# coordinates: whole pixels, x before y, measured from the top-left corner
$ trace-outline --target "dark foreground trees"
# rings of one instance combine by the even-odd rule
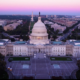
[[[5,57],[0,53],[0,79],[8,79],[8,75],[6,71],[5,72],[6,68],[6,62],[4,60]]]
[[[76,78],[79,79],[80,79],[80,60],[77,60],[77,65],[79,69],[76,73]]]

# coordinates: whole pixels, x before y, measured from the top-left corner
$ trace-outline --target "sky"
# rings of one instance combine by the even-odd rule
[[[15,14],[30,15],[32,14],[32,10],[34,14],[34,15],[38,15],[39,11],[40,11],[42,15],[75,15],[80,16],[80,0],[0,0],[0,15],[9,14],[10,15],[11,13],[11,15]]]

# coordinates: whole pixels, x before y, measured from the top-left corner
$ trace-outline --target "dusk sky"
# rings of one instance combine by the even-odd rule
[[[42,15],[75,15],[80,16],[80,0],[0,0],[0,12],[1,16],[3,14],[20,14],[27,15],[31,15],[32,11],[34,11],[32,12],[36,15],[38,15],[39,10],[40,11]]]

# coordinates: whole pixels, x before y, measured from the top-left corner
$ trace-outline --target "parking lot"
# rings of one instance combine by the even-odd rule
[[[51,79],[51,76],[70,76],[73,70],[74,72],[75,69],[79,69],[78,68],[74,59],[71,61],[51,61],[50,58],[42,59],[37,59],[31,58],[30,61],[15,61],[9,62],[7,61],[7,67],[10,66],[12,67],[12,72],[14,76],[34,76],[36,80],[37,79]],[[27,69],[23,69],[22,65],[23,67],[23,64],[29,64],[29,68]],[[59,65],[60,68],[54,68],[53,64],[55,64]],[[7,58],[5,59],[7,60]]]

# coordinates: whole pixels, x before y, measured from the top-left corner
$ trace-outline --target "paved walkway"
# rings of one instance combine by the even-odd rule
[[[76,77],[76,73],[78,70],[79,69],[75,69],[71,74],[71,79],[78,79]]]
[[[78,68],[75,61],[74,60],[72,61],[51,61],[50,58],[42,59],[35,59],[33,58],[29,61],[14,61],[10,62],[6,61],[7,63],[7,67],[10,66],[11,66],[13,70],[12,71],[13,75],[18,77],[19,79],[21,75],[22,76],[32,76],[36,78],[34,79],[51,79],[51,76],[70,76],[72,72],[76,69],[78,69]],[[24,69],[22,68],[23,64],[29,64],[29,69]],[[58,64],[60,67],[60,69],[55,69],[53,66],[53,64]]]

